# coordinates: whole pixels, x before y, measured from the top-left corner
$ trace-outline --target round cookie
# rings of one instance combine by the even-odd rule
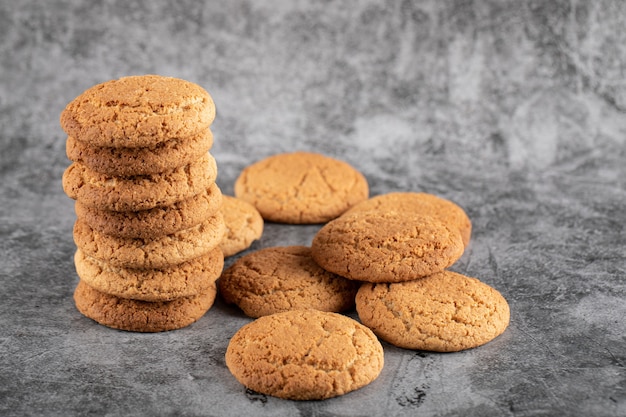
[[[296,152],[275,155],[257,162],[247,167],[241,172],[234,185],[235,196],[244,200],[255,206],[265,220],[281,223],[302,224],[323,223],[335,218],[352,206],[368,197],[369,190],[367,181],[363,175],[347,163],[320,154],[305,152]]]
[[[189,138],[181,139],[172,139],[165,142],[161,142],[151,147],[131,148],[95,147],[69,136],[66,142],[66,153],[69,159],[75,162],[79,162],[96,172],[112,176],[127,176],[155,174],[165,172],[191,163],[201,157],[209,151],[213,143],[213,137],[212,132],[208,129]]]
[[[240,258],[222,273],[218,284],[221,296],[228,303],[237,305],[248,316],[255,318],[279,312],[297,309],[313,309],[322,311],[341,312],[352,308],[359,282],[351,281],[322,269],[310,256],[310,248],[303,246],[265,248],[246,255]]]
[[[126,76],[117,80],[111,80],[91,87],[70,102],[62,112],[60,118],[61,127],[69,135],[92,146],[133,148],[138,147],[148,147],[174,138],[181,139],[193,136],[209,128],[215,117],[215,105],[209,93],[198,85],[181,79],[156,75]]]
[[[158,332],[178,329],[188,326],[203,316],[211,307],[215,300],[217,291],[215,283],[209,285],[205,291],[195,296],[179,298],[171,301],[151,302],[121,298],[101,292],[91,287],[80,280],[74,292],[74,299],[76,307],[81,314],[105,326],[122,330],[140,332]]]
[[[253,205],[243,200],[229,196],[223,196],[221,209],[226,227],[226,233],[220,245],[225,257],[234,255],[250,247],[253,241],[259,239],[262,235],[264,224],[263,218]]]
[[[168,301],[179,298],[193,296],[204,291],[217,280],[223,269],[224,258],[220,248],[216,248],[207,254],[177,265],[160,269],[140,269],[115,267],[107,263],[85,255],[80,249],[76,251],[74,259],[77,273],[81,280],[93,288],[99,291],[122,298],[147,301]]]
[[[459,231],[432,217],[423,216],[408,212],[389,212],[367,211],[344,215],[324,225],[313,238],[311,250],[313,259],[325,269],[350,279],[371,282],[400,282],[416,279],[442,270],[452,265],[463,254],[464,248]]]
[[[222,195],[218,186],[214,182],[206,191],[187,199],[177,202],[172,205],[145,210],[120,212],[108,210],[102,210],[87,206],[78,199],[75,204],[75,210],[78,218],[88,224],[91,228],[100,233],[116,237],[129,238],[156,238],[171,234],[200,224],[219,210],[222,203]]]
[[[349,209],[345,214],[372,210],[383,211],[409,211],[417,214],[433,216],[458,228],[461,234],[463,240],[464,246],[467,246],[470,240],[472,225],[470,220],[466,213],[461,207],[449,200],[427,193],[405,192],[394,192],[376,196],[362,202]]]
[[[294,310],[262,317],[240,328],[230,340],[225,357],[227,367],[236,379],[247,388],[257,392],[285,399],[298,400],[319,400],[339,396],[360,388],[374,381],[381,372],[384,362],[383,348],[371,330],[351,318],[335,313],[310,310]]]
[[[476,347],[485,344],[504,332],[509,323],[510,311],[507,301],[498,291],[476,279],[449,271],[444,271],[418,280],[391,284],[380,284],[366,283],[361,286],[356,297],[356,307],[361,322],[370,328],[382,339],[398,347],[441,352],[452,352]]]
[[[217,179],[217,167],[216,162],[212,155],[207,154],[190,164],[164,173],[140,176],[122,177],[108,176],[91,170],[81,163],[74,162],[64,172],[62,181],[64,191],[70,198],[81,201],[84,205],[102,210],[123,211],[137,211],[170,205],[203,192]]]
[[[206,221],[194,227],[180,231],[174,234],[152,239],[142,239],[120,238],[102,234],[94,230],[84,222],[78,219],[75,223],[73,234],[76,246],[87,255],[105,262],[115,267],[157,269],[179,264],[206,254],[218,246],[224,234],[225,228],[221,214],[219,211]]]

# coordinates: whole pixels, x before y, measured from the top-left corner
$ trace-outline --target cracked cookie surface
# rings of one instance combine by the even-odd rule
[[[192,136],[208,128],[215,118],[215,106],[209,93],[197,84],[181,79],[156,75],[140,75],[111,80],[91,87],[71,101],[62,112],[60,118],[61,127],[67,134],[92,146],[109,147],[148,147],[173,138],[184,138]]]
[[[174,266],[157,269],[141,269],[116,267],[84,254],[81,250],[77,250],[74,257],[76,271],[80,279],[92,287],[102,292],[122,298],[147,301],[169,301],[177,298],[193,296],[205,291],[209,286],[214,284],[222,271],[224,262],[224,258],[219,248],[215,248],[207,254]]]
[[[459,231],[432,217],[423,216],[407,212],[388,212],[366,211],[346,214],[324,225],[313,238],[311,250],[313,259],[325,269],[350,279],[371,282],[400,282],[416,279],[442,270],[452,265],[463,254],[464,248]]]
[[[64,172],[62,182],[64,191],[70,198],[81,201],[84,205],[104,210],[119,211],[135,211],[167,206],[198,194],[204,191],[215,182],[217,175],[217,167],[214,156],[207,154],[199,159],[187,165],[162,173],[147,175],[124,177],[111,176],[95,172],[83,164],[74,162]]]
[[[226,233],[220,245],[225,257],[234,255],[250,247],[253,242],[261,237],[264,226],[264,220],[258,211],[254,206],[247,202],[238,198],[224,195],[222,199],[222,204],[221,209],[226,227]]]
[[[201,293],[194,296],[178,298],[171,301],[151,302],[121,298],[96,290],[80,280],[73,294],[76,307],[81,314],[105,326],[117,329],[138,332],[158,332],[178,329],[188,326],[203,316],[211,307],[215,301],[217,289],[214,283],[210,285]]]
[[[240,328],[230,340],[226,353],[226,365],[236,379],[246,387],[261,393],[291,400],[317,400],[339,396],[367,385],[377,378],[383,367],[384,359],[382,346],[372,331],[351,318],[335,313],[310,310],[295,310],[262,317]]]
[[[323,311],[341,312],[352,308],[359,283],[344,278],[321,268],[310,256],[310,248],[302,246],[264,248],[241,257],[221,274],[218,285],[221,295],[226,302],[237,305],[247,315],[254,318],[279,312],[297,309],[313,309]]]
[[[432,216],[459,229],[465,247],[468,245],[470,240],[472,227],[471,221],[465,211],[459,206],[451,201],[432,194],[412,192],[394,192],[376,196],[362,202],[349,209],[345,214],[374,210],[383,212],[390,211],[408,211],[417,214]]]
[[[363,175],[349,164],[320,154],[307,152],[296,152],[273,155],[244,168],[234,184],[235,196],[244,200],[255,206],[265,220],[281,223],[302,224],[323,223],[339,216],[349,208],[368,197],[369,189],[367,181]]]
[[[444,271],[433,275],[413,281],[389,284],[364,283],[358,291],[356,299],[356,307],[361,322],[370,328],[383,340],[402,348],[442,352],[452,352],[476,347],[485,344],[504,332],[510,321],[510,310],[507,301],[498,291],[475,278],[468,277],[451,271]]]

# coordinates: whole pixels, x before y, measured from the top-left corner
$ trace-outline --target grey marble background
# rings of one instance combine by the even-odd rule
[[[213,416],[626,416],[626,66],[626,3],[620,0],[486,1],[159,1],[0,0],[0,415]],[[222,358],[231,335],[249,319],[219,301],[200,321],[185,329],[159,334],[137,334],[111,330],[86,319],[75,310],[71,297],[77,279],[72,262],[73,202],[62,193],[61,176],[68,163],[58,118],[63,106],[88,87],[110,79],[143,72],[171,75],[197,82],[211,93],[219,110],[213,127],[220,188],[232,194],[234,180],[244,166],[271,154],[299,150],[320,152],[350,162],[367,176],[373,195],[393,191],[427,191],[453,200],[466,209],[474,224],[473,242],[453,270],[474,276],[499,289],[510,302],[512,317],[509,329],[491,344],[452,355],[410,351],[385,345],[385,367],[380,377],[366,388],[323,402],[290,402],[245,391],[228,372]],[[319,226],[267,225],[264,236],[251,250],[274,245],[308,244]]]

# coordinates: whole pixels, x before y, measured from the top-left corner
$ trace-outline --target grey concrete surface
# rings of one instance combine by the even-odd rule
[[[158,1],[0,0],[0,416],[459,416],[626,416],[626,31],[626,3],[618,0],[474,1]],[[158,334],[137,334],[107,329],[78,314],[70,298],[77,280],[72,261],[73,202],[62,193],[61,176],[68,163],[58,117],[65,104],[91,85],[121,76],[145,73],[175,76],[199,83],[211,93],[219,110],[213,127],[220,188],[232,194],[234,180],[244,166],[271,154],[299,150],[317,151],[349,162],[366,175],[373,195],[394,191],[426,191],[451,199],[466,209],[475,227],[470,247],[452,269],[480,279],[498,289],[509,301],[512,313],[510,326],[502,336],[482,347],[449,355],[398,349],[385,344],[385,367],[378,379],[363,389],[325,402],[291,402],[248,392],[228,373],[223,357],[230,336],[249,319],[220,301],[196,323],[185,329]],[[309,244],[318,227],[268,224],[263,237],[251,250],[274,245]]]

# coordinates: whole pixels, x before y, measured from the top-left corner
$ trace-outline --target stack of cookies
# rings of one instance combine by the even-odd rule
[[[224,257],[219,245],[226,231],[221,211],[222,195],[216,184],[217,168],[215,160],[209,152],[213,142],[210,126],[215,117],[215,106],[209,94],[198,85],[181,79],[152,75],[127,77],[102,83],[87,90],[67,105],[61,116],[61,125],[67,134],[67,154],[72,163],[63,174],[63,189],[74,200],[77,218],[74,229],[74,240],[78,248],[74,259],[80,280],[74,294],[75,305],[81,313],[106,326],[131,331],[152,332],[176,329],[192,324],[212,306],[216,295],[216,281],[223,269]]]

